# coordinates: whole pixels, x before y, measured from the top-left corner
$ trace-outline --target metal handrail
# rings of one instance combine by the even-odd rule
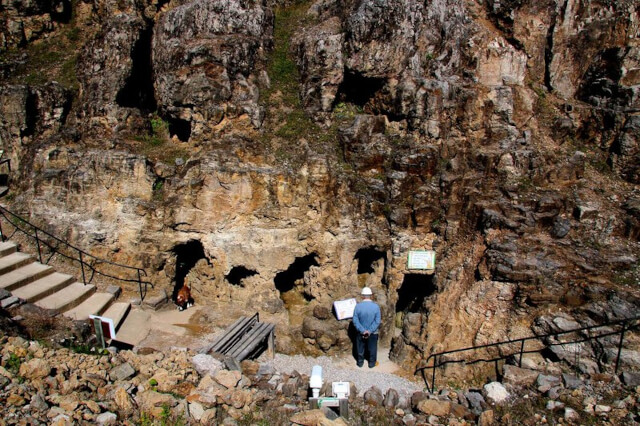
[[[137,282],[142,301],[146,295],[148,286],[154,287],[153,283],[147,281],[143,281],[142,277],[147,275],[146,271],[142,268],[117,263],[99,258],[74,246],[70,243],[55,236],[7,209],[6,207],[0,205],[0,237],[3,242],[9,239],[18,231],[20,231],[29,237],[35,239],[38,253],[39,262],[47,264],[56,253],[70,260],[79,262],[82,276],[82,282],[86,285],[91,282],[96,274],[122,282]],[[96,268],[100,265],[107,265],[135,272],[136,278],[132,279],[113,275]],[[15,228],[11,235],[7,236],[2,228],[2,217]],[[41,244],[46,245],[52,253],[46,261],[43,261],[42,249]],[[61,244],[77,254],[77,258],[73,255],[62,252],[57,248]],[[42,239],[42,234],[56,242],[54,244]],[[87,268],[91,273],[89,279],[87,279]],[[33,236],[29,231],[28,227],[33,230]],[[12,221],[10,217],[15,218],[16,222]]]
[[[549,347],[570,344],[580,343],[588,341],[610,336],[620,335],[615,365],[615,372],[618,373],[619,362],[624,340],[624,336],[627,331],[638,327],[638,324],[632,324],[640,320],[640,316],[628,318],[612,321],[597,325],[578,328],[570,330],[539,335],[535,334],[531,336],[523,338],[501,341],[483,345],[474,346],[435,353],[428,356],[424,362],[427,365],[431,359],[433,364],[415,368],[414,375],[420,372],[425,383],[427,391],[433,392],[435,389],[436,370],[441,367],[447,364],[459,363],[472,364],[483,362],[496,362],[507,359],[515,355],[519,355],[518,366],[522,366],[522,354],[539,352]],[[514,344],[520,344],[520,349],[515,352],[488,359],[480,358],[469,360],[465,359],[457,360],[449,360],[439,361],[440,358],[446,355],[471,351],[495,347],[498,348],[505,345],[512,345]],[[621,326],[620,331],[606,331],[600,334],[594,336],[590,335],[576,340],[565,341],[556,343],[543,343],[540,339],[551,337],[558,338],[558,336],[612,326]],[[542,348],[525,350],[524,347],[526,341],[535,340],[544,346]],[[428,368],[432,370],[431,385],[430,387],[425,372]]]

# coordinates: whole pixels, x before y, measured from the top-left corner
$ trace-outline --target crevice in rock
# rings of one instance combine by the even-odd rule
[[[551,65],[553,58],[553,45],[554,41],[553,39],[556,23],[557,17],[553,16],[553,21],[548,30],[546,38],[546,43],[544,55],[545,65],[544,80],[544,84],[547,89],[551,92],[553,90],[551,82]]]
[[[234,266],[229,273],[224,277],[230,284],[242,287],[244,287],[243,280],[252,276],[259,275],[257,271],[249,269],[243,266]]]
[[[376,94],[382,90],[386,82],[384,78],[368,77],[356,71],[349,70],[345,70],[343,80],[340,85],[334,101],[334,106],[340,103],[350,103],[364,108],[371,105],[371,100],[375,98]]]
[[[191,124],[189,121],[181,119],[176,119],[168,118],[169,127],[169,131],[170,137],[176,136],[180,141],[184,142],[188,142],[191,134]]]
[[[395,313],[407,313],[420,312],[425,299],[430,296],[435,292],[436,288],[434,281],[433,275],[417,274],[405,274],[402,284],[398,289],[398,300],[395,309]]]
[[[279,273],[274,278],[275,288],[282,293],[288,292],[296,286],[296,282],[303,279],[306,272],[313,266],[319,266],[317,260],[317,256],[314,252],[310,254],[302,257],[296,258],[294,262],[290,265],[288,269]]]
[[[175,283],[172,298],[174,300],[179,290],[183,285],[186,276],[189,272],[196,264],[201,259],[206,259],[203,246],[201,242],[197,240],[191,240],[187,242],[177,245],[171,250],[176,256]]]
[[[68,23],[71,21],[73,13],[72,12],[72,4],[71,0],[62,0],[56,2],[52,4],[52,8],[50,13],[51,17],[54,21],[64,23]]]
[[[23,137],[34,135],[39,116],[38,109],[38,102],[36,94],[29,91],[26,98],[25,107],[25,125],[24,129],[21,129],[20,136]]]
[[[151,112],[156,110],[157,106],[155,99],[152,78],[152,71],[151,48],[153,27],[149,25],[149,28],[143,30],[131,53],[132,63],[131,73],[124,86],[121,88],[116,97],[117,104],[122,107],[135,108],[147,113]]]

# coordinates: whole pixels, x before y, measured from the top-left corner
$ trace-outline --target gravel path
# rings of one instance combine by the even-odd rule
[[[322,365],[324,382],[343,381],[349,381],[354,383],[361,397],[372,386],[378,387],[384,395],[388,389],[393,388],[402,396],[409,397],[416,391],[421,391],[423,387],[419,383],[415,383],[390,373],[376,370],[384,370],[390,362],[386,361],[380,366],[370,370],[366,365],[359,369],[353,360],[322,356],[317,358],[300,355],[290,356],[276,353],[275,359],[266,361],[266,363],[272,366],[281,373],[290,373],[295,370],[302,374],[310,375],[313,365]]]

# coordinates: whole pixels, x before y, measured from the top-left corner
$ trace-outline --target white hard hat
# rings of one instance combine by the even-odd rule
[[[368,287],[364,287],[361,292],[361,295],[366,296],[371,296],[372,294],[372,290]]]

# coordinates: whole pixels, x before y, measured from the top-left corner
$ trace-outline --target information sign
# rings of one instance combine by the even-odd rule
[[[350,299],[342,300],[338,301],[334,301],[333,305],[336,316],[338,320],[347,319],[353,317],[354,310],[357,303],[355,297]]]
[[[435,251],[431,250],[417,250],[413,251],[410,251],[408,257],[408,264],[406,268],[416,270],[431,270],[435,269]]]

